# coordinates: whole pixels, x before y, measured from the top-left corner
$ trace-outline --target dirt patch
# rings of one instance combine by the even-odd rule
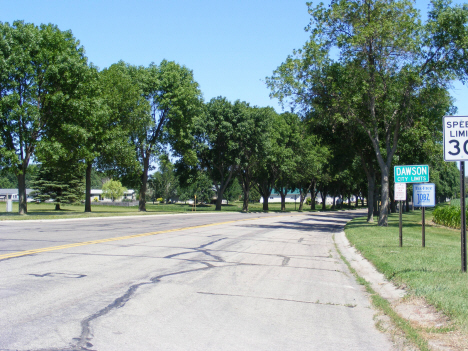
[[[375,319],[377,329],[384,333],[389,337],[392,342],[395,351],[418,351],[418,348],[414,346],[411,342],[409,342],[404,333],[401,329],[396,327],[388,316],[381,312],[380,312],[374,316],[374,321]]]
[[[427,340],[429,345],[432,350],[438,350],[442,351],[449,350],[468,350],[468,340],[467,336],[460,332],[447,316],[440,312],[433,306],[427,303],[425,299],[418,297],[406,297],[392,303],[392,308],[403,318],[409,321],[415,329],[419,330],[422,336]]]

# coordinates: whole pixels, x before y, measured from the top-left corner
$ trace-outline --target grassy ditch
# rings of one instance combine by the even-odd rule
[[[464,332],[468,332],[468,274],[461,273],[460,242],[460,235],[459,231],[431,224],[433,211],[430,209],[426,211],[426,248],[421,248],[421,210],[403,214],[403,247],[399,248],[398,219],[398,214],[390,214],[388,227],[379,227],[374,223],[367,223],[365,218],[358,218],[349,223],[345,229],[346,234],[351,243],[389,279],[397,285],[406,287],[412,295],[423,297],[429,302],[459,324]]]
[[[18,215],[18,203],[13,203],[13,212],[9,213],[6,212],[6,203],[0,203],[0,220],[52,219],[71,218],[105,217],[114,216],[149,215],[173,213],[192,213],[195,209],[189,204],[158,204],[146,203],[147,212],[138,212],[138,206],[127,207],[98,205],[92,206],[92,213],[84,213],[84,204],[68,205],[62,205],[60,211],[55,211],[55,205],[52,203],[28,203],[28,215]],[[222,206],[222,212],[238,212],[242,211],[242,202],[234,202]],[[195,212],[215,211],[215,205],[198,205]],[[248,204],[250,212],[263,212],[263,208],[261,203]],[[278,203],[273,203],[269,205],[269,212],[281,212],[281,205]],[[298,204],[290,203],[286,203],[286,212],[293,212],[298,210]],[[309,206],[304,206],[304,212],[312,211]],[[317,211],[322,207],[317,206]],[[347,209],[345,205],[343,209]]]

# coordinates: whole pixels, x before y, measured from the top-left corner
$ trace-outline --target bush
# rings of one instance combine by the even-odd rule
[[[311,198],[306,198],[306,205],[310,205],[311,203]]]
[[[461,227],[461,208],[458,206],[454,206],[439,206],[434,209],[433,214],[433,221],[438,224],[453,228],[460,229]]]
[[[164,199],[162,198],[157,198],[156,201],[160,203],[164,203]]]

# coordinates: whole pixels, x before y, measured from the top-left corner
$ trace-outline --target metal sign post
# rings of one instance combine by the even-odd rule
[[[402,201],[399,201],[399,246],[402,247],[403,245],[402,225]]]
[[[465,186],[464,182],[465,174],[465,163],[464,161],[468,159],[468,116],[444,116],[443,123],[443,134],[444,156],[444,161],[449,162],[460,161],[460,195],[461,217],[461,268],[462,272],[467,272],[466,241],[466,219],[465,196]]]
[[[401,247],[403,246],[402,225],[402,201],[406,201],[406,183],[395,183],[395,194],[394,199],[399,201],[399,246]]]
[[[465,184],[464,180],[465,176],[465,162],[461,160],[460,165],[460,195],[461,217],[461,268],[462,272],[467,272],[467,265],[466,244],[466,218],[465,195]]]
[[[425,247],[425,207],[422,207],[422,247]]]
[[[416,207],[422,207],[422,247],[425,247],[425,207],[435,207],[435,184],[431,183],[426,183],[422,184],[413,184],[413,201]]]

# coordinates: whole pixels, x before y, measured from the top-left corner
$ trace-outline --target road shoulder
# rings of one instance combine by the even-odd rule
[[[357,275],[366,281],[375,293],[387,301],[395,314],[406,322],[427,342],[428,350],[468,350],[468,342],[463,334],[458,331],[447,316],[440,312],[433,306],[429,304],[422,298],[412,296],[403,289],[399,288],[389,281],[365,258],[349,242],[344,231],[334,234],[334,240],[337,248],[343,257],[355,271]],[[419,348],[407,340],[404,332],[398,328],[392,320],[382,311],[376,315],[376,325],[389,336],[394,343],[397,350],[416,350]],[[445,330],[445,332],[438,332],[438,330]],[[419,349],[427,349],[423,347]]]

